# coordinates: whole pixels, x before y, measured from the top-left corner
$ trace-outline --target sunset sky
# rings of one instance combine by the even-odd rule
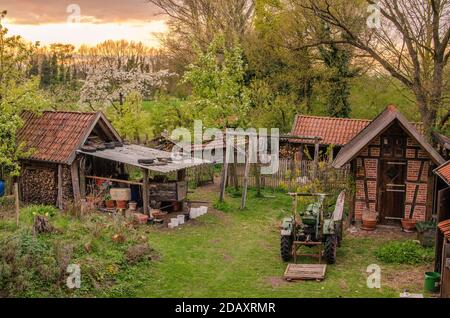
[[[86,44],[93,45],[108,39],[118,40],[123,39],[141,41],[150,46],[158,46],[158,41],[154,34],[168,31],[165,22],[166,17],[161,14],[161,10],[144,0],[0,0],[0,10],[7,10],[8,14],[4,24],[8,27],[10,34],[18,34],[31,41],[39,41],[43,44],[56,43],[70,43],[75,45]]]

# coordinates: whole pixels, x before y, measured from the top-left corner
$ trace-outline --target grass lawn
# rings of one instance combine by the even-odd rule
[[[239,211],[240,198],[227,198],[229,204],[227,212],[212,211],[209,215],[178,230],[167,230],[151,231],[149,236],[150,244],[162,253],[161,261],[150,268],[148,273],[136,274],[146,281],[136,294],[140,297],[397,297],[405,288],[413,292],[422,292],[422,277],[425,270],[430,269],[431,265],[425,266],[392,265],[382,264],[375,258],[375,252],[378,247],[392,238],[364,238],[347,235],[338,253],[338,261],[336,265],[328,267],[326,279],[322,282],[310,282],[288,283],[281,279],[287,264],[282,262],[279,255],[279,223],[284,216],[289,214],[291,200],[287,195],[279,193],[270,193],[274,198],[256,198],[255,193],[251,191],[247,210]],[[368,275],[366,271],[369,264],[379,264],[382,269],[382,289],[369,289],[366,283]],[[215,202],[217,193],[199,189],[194,196],[195,198]]]
[[[45,296],[145,297],[371,297],[397,297],[405,289],[414,292],[422,292],[423,273],[432,268],[432,264],[424,265],[390,265],[379,263],[374,254],[379,246],[389,241],[407,239],[400,234],[363,236],[359,234],[346,234],[342,247],[338,250],[337,265],[328,266],[326,279],[322,282],[309,282],[287,283],[281,279],[287,264],[282,262],[279,255],[279,225],[282,218],[290,213],[291,200],[286,194],[266,192],[266,198],[257,198],[254,192],[250,190],[247,210],[239,211],[240,198],[228,196],[225,213],[210,208],[210,213],[175,230],[143,226],[127,234],[127,238],[134,242],[140,239],[147,240],[152,248],[157,251],[158,257],[151,261],[144,261],[134,265],[123,263],[124,253],[131,242],[120,244],[112,243],[110,238],[114,230],[111,225],[100,231],[95,224],[85,228],[79,221],[60,218],[55,222],[64,234],[54,234],[43,238],[47,241],[73,241],[76,245],[74,259],[82,265],[82,276],[86,265],[92,264],[92,260],[97,260],[97,265],[91,267],[89,271],[98,270],[100,279],[109,283],[100,286],[84,286],[81,291],[69,292],[63,289],[55,292],[48,288],[40,293],[38,289],[28,296],[34,297]],[[369,264],[379,264],[382,269],[382,289],[369,289],[366,284],[367,276],[366,269]],[[198,188],[190,198],[194,200],[206,200],[213,203],[217,200],[217,189],[213,187]],[[13,219],[2,219],[0,223],[0,236],[14,230]],[[96,247],[91,252],[85,252],[86,241]]]

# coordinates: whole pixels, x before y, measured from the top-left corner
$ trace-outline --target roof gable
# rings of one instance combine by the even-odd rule
[[[450,161],[447,162],[435,170],[434,172],[440,177],[450,186]]]
[[[19,131],[17,136],[18,142],[23,144],[26,151],[31,150],[31,155],[25,159],[48,162],[67,164],[71,165],[76,156],[76,152],[85,142],[95,127],[99,127],[105,134],[115,141],[121,141],[120,137],[103,114],[102,112],[92,113],[70,112],[61,112],[47,111],[40,114],[25,111],[22,115],[24,125]]]
[[[367,126],[342,149],[333,163],[334,168],[340,168],[357,156],[359,152],[363,150],[370,142],[378,136],[386,129],[397,120],[408,135],[414,139],[430,156],[436,164],[440,164],[444,163],[444,159],[439,154],[425,139],[423,135],[400,113],[397,110],[394,106],[388,106],[384,112],[383,112]]]

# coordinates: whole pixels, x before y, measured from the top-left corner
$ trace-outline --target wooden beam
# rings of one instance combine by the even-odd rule
[[[221,183],[220,188],[220,202],[224,202],[225,193],[228,175],[228,156],[227,149],[225,152],[224,161],[222,169]]]
[[[58,164],[57,179],[57,200],[56,205],[61,211],[63,208],[63,168],[62,164]]]
[[[317,176],[319,160],[319,156],[320,146],[319,139],[316,139],[315,142],[315,148],[314,157],[313,178],[315,179]]]
[[[84,158],[80,160],[79,165],[80,184],[80,188],[81,200],[85,200],[86,198],[86,185],[85,166],[85,156]]]
[[[14,185],[14,191],[15,203],[16,221],[16,226],[19,227],[19,222],[20,210],[19,193],[19,186],[17,182]]]
[[[241,209],[244,209],[246,205],[247,195],[249,179],[250,163],[250,159],[251,157],[248,151],[246,154],[246,159],[244,175],[243,192],[241,204]]]
[[[177,171],[177,180],[180,181],[185,181],[186,179],[186,169],[181,170]]]
[[[104,177],[90,176],[85,176],[86,179],[100,180],[104,180],[114,182],[126,184],[130,185],[134,185],[143,186],[143,183],[139,182],[130,181],[126,180],[118,179]]]
[[[149,173],[147,169],[142,169],[143,175],[142,195],[143,201],[143,213],[147,215],[151,214],[150,213],[149,204]]]
[[[71,170],[71,175],[73,191],[75,205],[80,205],[81,195],[80,189],[79,172],[79,160],[77,159],[72,163]]]

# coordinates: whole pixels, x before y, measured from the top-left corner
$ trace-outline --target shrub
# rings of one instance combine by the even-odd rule
[[[229,203],[225,202],[216,201],[213,206],[215,209],[224,212],[229,212],[233,209],[232,208]]]
[[[39,205],[31,205],[24,209],[22,213],[33,216],[43,216],[52,218],[56,215],[58,211],[55,207],[51,206]]]
[[[3,238],[0,243],[0,290],[8,296],[29,296],[45,287],[58,283],[60,273],[58,269],[57,261],[51,248],[43,241],[33,236],[29,230],[22,230],[14,234]]]
[[[376,252],[376,258],[386,263],[397,264],[404,264],[413,265],[429,263],[433,261],[434,257],[434,249],[430,248],[423,248],[418,242],[412,241],[395,241],[386,244],[380,247]]]

